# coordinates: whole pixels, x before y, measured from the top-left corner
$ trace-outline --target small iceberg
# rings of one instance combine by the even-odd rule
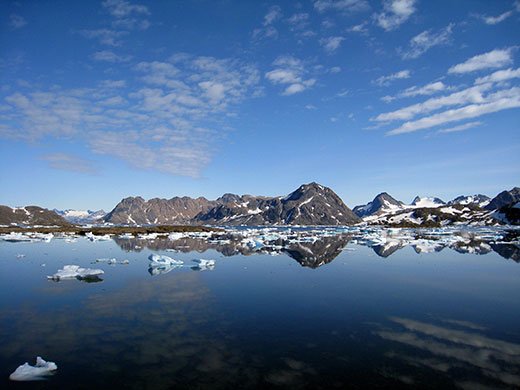
[[[184,261],[174,259],[168,256],[162,255],[153,254],[149,256],[150,263],[150,267],[172,266],[173,265],[182,265]]]
[[[129,260],[117,261],[117,259],[115,258],[99,258],[97,259],[96,259],[95,263],[106,263],[109,265],[114,265],[118,264],[127,265],[129,264]]]
[[[77,265],[65,265],[62,269],[58,270],[53,276],[46,276],[50,280],[59,281],[63,279],[76,279],[86,281],[100,281],[102,280],[98,277],[105,272],[100,269],[81,268],[81,267]]]
[[[57,365],[53,362],[48,362],[38,356],[36,359],[36,365],[34,366],[29,365],[27,361],[25,364],[19,366],[14,372],[10,374],[9,379],[13,381],[32,381],[45,380],[47,376],[54,374],[57,369]]]
[[[192,267],[190,268],[195,271],[214,270],[215,266],[215,260],[197,259],[193,259],[192,261],[198,264]]]

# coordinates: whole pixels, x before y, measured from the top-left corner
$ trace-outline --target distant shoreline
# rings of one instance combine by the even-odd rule
[[[91,233],[95,235],[116,234],[124,234],[122,233],[132,234],[136,236],[140,234],[163,233],[184,232],[222,232],[222,229],[202,226],[164,225],[145,227],[129,226],[96,226],[90,227],[68,226],[57,226],[25,227],[16,226],[8,227],[0,227],[0,233],[9,233],[13,232],[28,233],[71,233],[84,236],[88,233]]]

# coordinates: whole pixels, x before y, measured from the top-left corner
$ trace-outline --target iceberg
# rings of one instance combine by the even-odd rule
[[[215,260],[197,259],[193,259],[192,261],[198,264],[192,267],[190,268],[195,271],[214,270],[215,266]]]
[[[183,264],[183,261],[174,259],[168,256],[162,255],[153,254],[149,256],[149,258],[150,262],[151,260],[150,267],[160,267],[164,266],[181,265]]]
[[[129,264],[129,260],[117,261],[117,259],[115,258],[99,258],[97,259],[96,259],[95,263],[106,263],[109,265],[114,265],[118,264],[127,265]]]
[[[76,265],[65,265],[62,269],[58,270],[53,276],[46,276],[50,280],[59,281],[63,279],[72,279],[87,280],[90,278],[99,278],[97,277],[105,272],[100,269],[81,268],[80,266]]]
[[[161,274],[165,274],[173,270],[174,269],[182,267],[182,265],[181,264],[169,265],[157,265],[153,266],[152,263],[151,263],[148,269],[148,272],[153,276],[159,275]]]
[[[10,374],[9,379],[13,381],[30,381],[45,380],[46,376],[53,375],[57,369],[57,365],[53,362],[48,362],[38,356],[36,359],[36,365],[32,366],[27,363],[19,366],[14,372]]]

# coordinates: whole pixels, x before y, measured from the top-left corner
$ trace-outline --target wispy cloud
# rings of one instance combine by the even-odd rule
[[[511,48],[507,49],[496,49],[486,53],[474,56],[463,63],[458,64],[452,67],[448,71],[449,74],[460,74],[472,72],[477,70],[493,68],[498,68],[506,66],[512,63]]]
[[[365,11],[371,8],[366,0],[318,0],[314,2],[314,6],[319,12],[323,12],[327,10],[332,10],[344,12],[352,12]]]
[[[394,135],[412,132],[466,119],[476,118],[480,116],[512,108],[516,108],[520,107],[520,88],[514,87],[508,90],[503,90],[489,96],[484,104],[472,104],[457,109],[453,109],[436,114],[413,121],[406,122],[399,127],[388,132],[387,135]]]
[[[106,8],[111,15],[117,18],[123,18],[128,16],[134,13],[140,14],[144,14],[148,15],[150,13],[147,7],[142,5],[133,4],[128,1],[124,0],[107,0],[102,3],[102,7]]]
[[[252,39],[258,39],[262,37],[275,39],[278,38],[278,30],[272,25],[282,17],[282,13],[280,7],[276,5],[270,7],[268,13],[264,16],[264,20],[262,24],[262,27],[254,29],[252,33]]]
[[[513,11],[508,11],[496,16],[490,16],[482,15],[480,16],[483,21],[487,24],[490,25],[494,25],[499,23],[505,20],[512,15]]]
[[[441,129],[436,133],[446,133],[459,132],[467,130],[471,128],[476,127],[482,125],[482,122],[476,121],[475,122],[471,122],[461,125],[445,129]]]
[[[83,159],[71,154],[63,153],[52,153],[40,156],[40,160],[47,162],[51,168],[55,169],[75,172],[92,174],[97,173],[99,168],[94,165],[92,161],[87,159]]]
[[[409,49],[402,53],[402,59],[412,59],[416,58],[420,56],[433,47],[436,46],[449,44],[453,26],[455,25],[451,24],[446,27],[436,32],[432,32],[432,30],[426,30],[414,37],[410,40]]]
[[[92,39],[98,39],[100,43],[109,46],[114,46],[112,47],[120,46],[121,44],[120,38],[129,32],[124,31],[120,31],[107,29],[98,29],[96,30],[81,30],[80,32],[84,37]]]
[[[331,54],[335,53],[345,39],[344,37],[338,36],[334,36],[336,37],[321,38],[319,42],[323,47],[327,54]]]
[[[94,59],[98,61],[104,61],[113,63],[122,62],[127,62],[131,60],[133,58],[130,56],[123,56],[117,55],[113,52],[108,50],[103,50],[105,51],[100,51],[95,53],[93,56]]]
[[[264,20],[263,25],[266,26],[270,25],[274,22],[281,18],[282,14],[281,9],[279,6],[275,5],[271,7],[270,8],[268,12],[264,17]]]
[[[415,5],[415,0],[384,0],[383,5],[383,10],[381,13],[377,13],[373,16],[377,24],[386,31],[396,30],[400,25],[407,21],[416,10]]]
[[[490,75],[478,78],[475,80],[475,84],[480,84],[500,82],[508,80],[515,78],[520,78],[520,68],[515,69],[509,68],[510,69],[496,71]]]
[[[265,76],[271,83],[284,85],[288,84],[282,94],[285,95],[290,95],[302,92],[315,84],[316,80],[312,78],[307,79],[303,78],[307,71],[301,61],[291,56],[281,56],[272,63],[276,68],[266,73]]]
[[[396,73],[386,76],[382,76],[372,82],[374,83],[381,86],[387,86],[391,84],[394,80],[402,79],[406,79],[410,78],[410,71],[408,70],[403,70]]]
[[[25,19],[21,16],[16,14],[11,14],[10,16],[10,20],[9,25],[11,28],[16,29],[24,27],[27,23]]]
[[[449,89],[442,81],[436,81],[438,82],[433,82],[426,85],[422,87],[413,86],[405,90],[399,94],[402,97],[412,97],[420,95],[430,95]]]
[[[142,77],[137,79],[137,84],[130,87],[122,80],[105,80],[91,88],[63,90],[58,87],[46,92],[13,93],[5,98],[6,111],[0,118],[0,136],[34,141],[46,137],[72,140],[83,143],[95,153],[109,155],[122,160],[137,168],[164,172],[169,174],[201,177],[201,171],[211,159],[213,154],[213,143],[224,134],[226,115],[233,105],[255,95],[260,76],[258,71],[252,66],[233,59],[220,59],[182,54],[163,62],[138,63],[133,70]],[[53,166],[59,168],[66,165],[66,157],[54,156]],[[78,163],[75,167],[76,171],[87,169]]]

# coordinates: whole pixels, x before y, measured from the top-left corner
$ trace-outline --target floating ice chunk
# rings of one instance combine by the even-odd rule
[[[150,266],[153,267],[157,266],[174,265],[182,265],[184,261],[174,259],[168,256],[162,255],[153,254],[149,256],[149,260],[151,261]]]
[[[21,259],[19,258],[23,258],[27,255],[23,254],[18,254],[17,253],[16,258]]]
[[[201,266],[214,266],[215,264],[215,260],[197,259],[195,259],[191,260]]]
[[[134,237],[135,236],[131,233],[125,233],[120,235],[117,237],[124,239],[133,239]]]
[[[108,234],[103,235],[101,236],[97,236],[95,235],[91,232],[87,232],[85,235],[89,240],[93,242],[96,241],[107,241],[111,240],[111,236]]]
[[[45,380],[46,376],[53,375],[57,369],[57,365],[53,362],[48,362],[38,356],[36,359],[36,365],[32,366],[27,363],[19,366],[9,377],[10,380],[15,381],[30,381]]]
[[[192,261],[198,264],[197,265],[190,268],[193,270],[198,271],[210,270],[214,270],[215,266],[215,260],[197,259],[193,259]]]
[[[80,280],[95,277],[104,273],[104,271],[100,269],[81,268],[80,266],[76,265],[65,265],[62,269],[58,270],[53,276],[46,277],[51,280],[58,281],[62,279],[78,279]]]
[[[117,260],[114,258],[98,258],[97,260],[96,258],[96,263],[106,263],[110,265],[112,265],[117,264]]]

